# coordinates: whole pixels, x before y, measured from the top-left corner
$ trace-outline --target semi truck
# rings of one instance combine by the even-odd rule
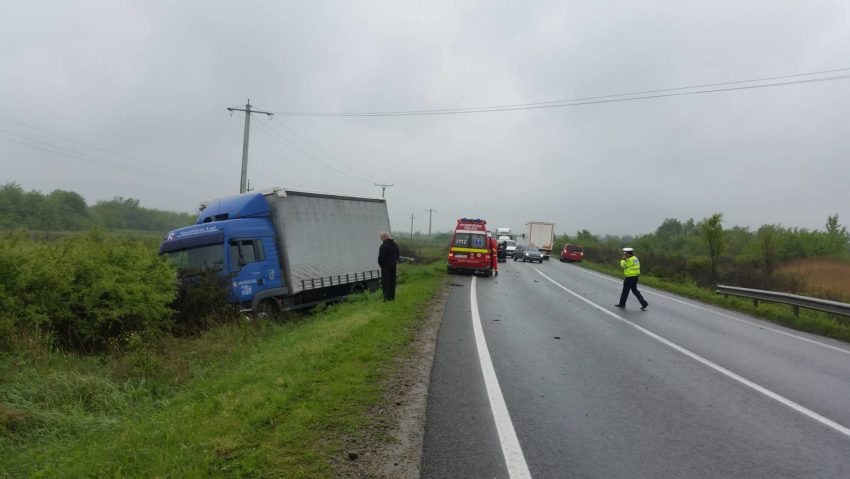
[[[169,232],[160,246],[160,254],[165,255],[176,268],[184,284],[201,274],[211,272],[226,281],[229,292],[229,301],[239,305],[241,310],[267,314],[325,303],[365,290],[375,291],[380,283],[381,274],[377,261],[381,232],[390,232],[386,201],[381,199],[291,190],[277,187],[271,189],[210,200],[202,203],[195,224]]]
[[[511,228],[505,227],[498,227],[500,228],[496,228],[496,232],[495,236],[499,239],[501,239],[506,236],[509,237],[506,239],[513,239],[513,236],[511,232]]]
[[[528,245],[533,246],[540,250],[543,254],[544,259],[548,260],[553,248],[554,238],[554,223],[535,221],[526,222],[527,229],[526,238]]]

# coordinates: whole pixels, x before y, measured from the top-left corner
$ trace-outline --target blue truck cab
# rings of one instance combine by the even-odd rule
[[[160,254],[164,254],[177,269],[180,276],[186,278],[209,272],[214,272],[227,279],[230,286],[230,300],[249,307],[258,293],[270,290],[278,290],[283,287],[280,264],[276,244],[275,232],[269,214],[269,206],[262,194],[230,197],[214,202],[203,209],[197,218],[196,224],[170,232],[160,246]]]

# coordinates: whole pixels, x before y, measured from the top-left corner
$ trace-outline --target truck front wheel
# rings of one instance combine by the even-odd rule
[[[280,312],[280,308],[275,300],[270,298],[262,301],[258,304],[255,310],[255,317],[258,319],[272,319],[276,317]]]

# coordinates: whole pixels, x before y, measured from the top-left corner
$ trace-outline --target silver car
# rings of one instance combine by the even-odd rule
[[[524,262],[532,262],[536,261],[542,264],[544,258],[542,253],[535,247],[526,245],[517,246],[513,257],[514,261],[521,260]]]

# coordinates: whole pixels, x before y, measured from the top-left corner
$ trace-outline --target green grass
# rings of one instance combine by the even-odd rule
[[[219,327],[191,340],[170,338],[150,345],[139,341],[131,350],[104,356],[82,357],[57,353],[16,352],[0,355],[0,477],[333,477],[332,461],[341,456],[342,441],[371,424],[367,411],[381,401],[381,379],[385,378],[394,357],[405,352],[417,324],[426,315],[435,292],[445,280],[441,265],[401,267],[396,302],[383,303],[380,293],[363,295],[286,323],[256,322]]]
[[[776,303],[762,302],[756,307],[751,299],[730,296],[726,297],[711,290],[702,288],[691,282],[672,282],[649,275],[641,274],[640,279],[641,284],[668,291],[683,296],[756,316],[795,329],[850,342],[850,318],[832,316],[828,314],[801,308],[799,316],[795,316],[791,306]],[[580,265],[589,269],[616,277],[622,278],[622,271],[618,266],[601,264],[584,260]]]

